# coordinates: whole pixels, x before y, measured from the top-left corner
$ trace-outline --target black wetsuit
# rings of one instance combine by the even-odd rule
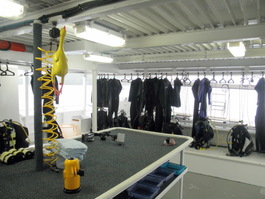
[[[143,109],[143,83],[141,79],[139,78],[136,79],[131,82],[131,83],[129,95],[128,101],[131,102],[130,110],[131,124],[132,128],[137,129],[139,126],[139,118],[141,113]]]
[[[198,120],[199,116],[199,100],[198,96],[200,81],[199,77],[194,83],[192,87],[192,90],[194,98],[194,105],[193,118],[192,133],[192,137],[195,137],[196,133],[195,126],[194,126],[196,121]]]
[[[155,91],[155,84],[154,79],[148,78],[150,79],[145,79],[144,84],[144,103],[145,109],[147,113],[147,115],[153,117],[153,112],[155,107],[156,101],[155,96],[156,98]]]
[[[178,79],[180,78],[176,78],[174,81],[174,86],[172,94],[171,106],[178,107],[182,106],[181,105],[181,101],[180,96],[181,86],[183,85],[181,81]]]
[[[255,122],[256,134],[255,133],[256,141],[256,151],[265,153],[265,130],[264,132],[265,126],[265,79],[262,77],[258,82],[256,86],[255,87],[256,92],[257,90],[258,96],[257,109],[255,118]]]
[[[171,85],[171,84],[167,78],[166,78],[162,80],[161,83],[159,95],[160,104],[161,104],[163,111],[163,122],[170,122],[171,118],[171,101],[172,97],[173,89]]]
[[[108,107],[108,80],[105,78],[100,78],[102,79],[97,79],[97,107]]]
[[[162,131],[163,117],[163,108],[160,102],[160,98],[159,97],[160,93],[160,89],[163,83],[163,81],[162,79],[154,78],[153,81],[154,81],[155,99],[155,130],[153,131],[160,132]]]
[[[120,80],[113,78],[115,79],[109,79],[108,82],[108,119],[110,127],[114,126],[113,125],[112,118],[114,112],[115,119],[118,115],[119,101],[119,95],[122,89],[122,86]]]

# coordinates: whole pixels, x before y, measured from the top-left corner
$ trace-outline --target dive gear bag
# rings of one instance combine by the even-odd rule
[[[246,127],[246,125],[241,124],[239,125],[235,125],[228,133],[227,138],[228,150],[229,154],[227,155],[236,156],[240,156],[240,157],[249,155],[253,150],[254,146],[254,144],[250,135]]]

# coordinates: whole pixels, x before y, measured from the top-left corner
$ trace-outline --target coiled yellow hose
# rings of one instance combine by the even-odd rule
[[[35,58],[45,63],[43,67],[41,68],[36,69],[36,70],[44,72],[44,74],[37,80],[43,82],[42,86],[39,88],[47,90],[50,90],[42,95],[42,99],[49,99],[49,101],[42,106],[49,109],[49,112],[43,114],[44,118],[52,118],[43,122],[44,123],[50,128],[46,129],[43,129],[43,132],[50,136],[46,138],[43,138],[43,141],[48,141],[48,145],[45,145],[43,148],[48,150],[44,150],[43,154],[44,156],[44,162],[52,167],[59,157],[58,156],[59,147],[58,149],[58,142],[54,139],[58,138],[58,133],[56,133],[57,128],[58,130],[58,126],[55,121],[56,121],[56,117],[53,113],[55,112],[55,108],[53,103],[55,99],[54,95],[53,97],[54,88],[48,85],[52,82],[50,74],[51,67],[48,66],[54,64],[48,59],[52,58],[54,51],[47,51],[43,49],[38,47],[39,50],[45,53],[45,57],[41,58]]]

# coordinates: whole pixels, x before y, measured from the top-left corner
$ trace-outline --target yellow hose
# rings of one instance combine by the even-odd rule
[[[58,142],[54,139],[58,138],[58,133],[55,133],[59,126],[53,121],[56,121],[56,117],[53,113],[55,112],[55,108],[53,104],[55,97],[53,96],[54,88],[48,85],[52,82],[52,80],[50,74],[51,67],[48,66],[54,64],[50,61],[48,59],[52,58],[53,54],[49,55],[50,53],[54,53],[54,51],[47,51],[43,49],[39,48],[37,48],[45,53],[45,57],[41,58],[35,58],[45,63],[43,67],[41,68],[36,69],[36,70],[44,72],[44,73],[39,79],[38,77],[38,81],[44,82],[40,88],[41,89],[50,90],[42,95],[42,99],[49,99],[49,101],[42,106],[49,109],[49,112],[43,114],[44,118],[50,118],[52,119],[42,122],[46,124],[51,128],[47,129],[44,129],[43,132],[50,136],[46,138],[43,138],[43,141],[48,141],[48,145],[47,145],[42,148],[46,149],[48,149],[43,152],[44,158],[44,162],[52,167],[59,157],[58,156],[59,149],[58,146]]]

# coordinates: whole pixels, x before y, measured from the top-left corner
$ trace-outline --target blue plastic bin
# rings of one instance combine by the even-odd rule
[[[160,188],[159,187],[149,186],[139,183],[135,183],[135,184],[128,188],[127,191],[129,196],[138,199],[153,199],[158,193]]]
[[[158,168],[151,173],[149,175],[162,178],[162,180],[163,178],[165,182],[169,180],[174,177],[174,171],[172,170],[167,169],[160,167]]]
[[[174,171],[174,175],[177,176],[181,174],[186,168],[186,166],[173,163],[169,162],[164,163],[162,166],[161,164],[161,168],[167,169],[173,171]]]
[[[164,182],[164,178],[159,177],[151,175],[148,175],[146,176],[138,182],[145,185],[157,187],[161,187]]]

